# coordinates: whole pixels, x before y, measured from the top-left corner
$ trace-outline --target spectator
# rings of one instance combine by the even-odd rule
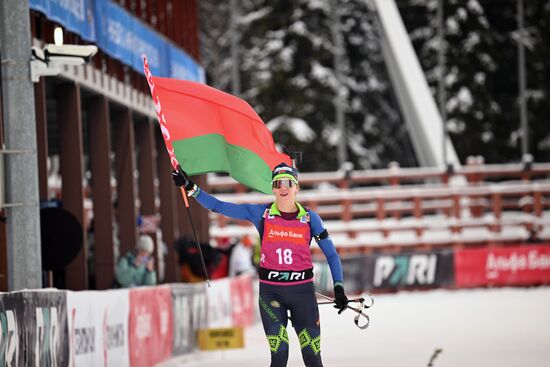
[[[131,250],[119,259],[115,271],[116,278],[115,287],[122,287],[126,288],[130,287],[146,285],[155,285],[157,281],[156,273],[154,267],[154,259],[152,255],[154,248],[154,244],[152,238],[147,235],[140,235],[135,249]]]
[[[183,236],[174,243],[178,254],[181,274],[183,282],[194,283],[203,281],[206,279],[203,268],[202,262],[199,251],[193,238],[189,236]],[[201,249],[203,254],[208,273],[212,275],[212,272],[219,264],[221,260],[221,255],[217,250],[206,243],[200,243]]]
[[[255,268],[252,262],[253,252],[252,253],[253,242],[249,236],[245,234],[242,238],[240,242],[236,244],[232,251],[229,262],[229,277],[237,276],[243,274],[256,274]]]
[[[209,274],[211,279],[218,279],[225,278],[229,276],[229,265],[233,250],[237,244],[238,240],[227,237],[222,237],[217,239],[217,245],[214,250],[219,254],[220,259],[216,266],[209,270]]]

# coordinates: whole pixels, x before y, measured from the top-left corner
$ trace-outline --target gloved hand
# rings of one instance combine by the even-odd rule
[[[192,180],[188,177],[187,173],[178,165],[178,169],[171,172],[175,185],[179,187],[183,186],[186,191],[192,190],[195,185]]]
[[[334,288],[335,304],[335,308],[339,309],[338,314],[340,314],[347,308],[348,300],[347,296],[345,294],[344,287],[338,284]]]

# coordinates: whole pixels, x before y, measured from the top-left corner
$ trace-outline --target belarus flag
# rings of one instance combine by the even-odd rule
[[[288,155],[280,153],[276,150],[271,133],[257,114],[246,102],[236,97],[200,83],[166,78],[153,77],[148,67],[147,61],[144,56],[144,71],[149,85],[161,128],[173,167],[177,166],[178,162],[189,175],[203,174],[209,172],[226,172],[242,184],[266,194],[271,193],[271,172],[274,167],[283,162],[292,165]]]

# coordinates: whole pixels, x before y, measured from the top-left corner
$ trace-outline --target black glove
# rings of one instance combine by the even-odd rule
[[[186,172],[182,170],[181,166],[178,165],[177,170],[173,170],[171,173],[172,175],[172,179],[173,179],[176,186],[179,187],[183,186],[184,187],[186,191],[190,191],[195,185],[191,179],[188,176]]]
[[[336,285],[334,288],[335,304],[335,308],[339,309],[338,314],[340,314],[347,308],[348,300],[347,296],[345,294],[344,287],[340,285]]]

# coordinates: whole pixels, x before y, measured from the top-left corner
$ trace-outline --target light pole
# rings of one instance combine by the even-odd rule
[[[447,168],[448,163],[447,154],[447,142],[448,134],[446,120],[447,120],[446,105],[445,73],[445,48],[444,44],[445,40],[444,33],[444,17],[443,0],[439,0],[437,12],[438,24],[438,38],[439,42],[438,61],[439,76],[438,87],[438,101],[442,124],[442,157],[444,167]]]
[[[518,68],[519,90],[519,100],[520,122],[520,126],[522,134],[521,147],[522,159],[525,159],[529,153],[529,130],[527,116],[527,110],[525,94],[526,86],[525,58],[524,41],[524,7],[523,0],[517,0],[517,12],[518,34]]]
[[[5,148],[1,150],[2,160],[5,156],[5,171],[0,172],[0,179],[5,183],[6,203],[2,203],[2,207],[6,208],[7,224],[7,267],[8,287],[10,291],[28,288],[42,288],[42,268],[38,184],[37,144],[36,135],[34,92],[31,76],[30,64],[31,56],[31,39],[28,0],[1,0],[0,5],[0,31],[2,90],[2,100],[4,123],[4,138]]]
[[[342,67],[344,48],[341,26],[340,25],[339,5],[337,0],[332,0],[332,24],[331,31],[334,44],[333,59],[335,76],[337,80],[337,87],[334,98],[335,116],[336,125],[340,133],[340,140],[337,153],[338,158],[339,168],[343,168],[344,164],[348,159],[347,150],[347,135],[344,109],[343,92],[340,87],[342,79]]]
[[[233,95],[239,96],[241,92],[241,83],[239,66],[240,62],[239,51],[240,35],[238,27],[239,7],[239,0],[231,0],[230,5],[230,32],[231,42],[230,46],[231,58],[231,90]]]

